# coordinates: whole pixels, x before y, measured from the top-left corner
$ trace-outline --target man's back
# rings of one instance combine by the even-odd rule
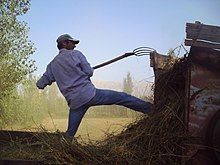
[[[48,64],[46,72],[45,72],[43,77],[49,77],[50,80],[53,81],[55,80],[62,94],[63,94],[67,101],[69,106],[73,108],[77,108],[77,107],[81,106],[90,100],[95,94],[95,88],[91,81],[90,80],[90,76],[92,76],[93,72],[93,70],[87,61],[85,57],[80,51],[74,50],[61,49],[58,55]]]

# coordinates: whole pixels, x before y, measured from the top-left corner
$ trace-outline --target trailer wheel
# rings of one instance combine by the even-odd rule
[[[218,110],[213,117],[210,122],[207,133],[207,145],[211,147],[212,149],[213,147],[213,151],[215,155],[215,156],[220,163],[220,110]]]

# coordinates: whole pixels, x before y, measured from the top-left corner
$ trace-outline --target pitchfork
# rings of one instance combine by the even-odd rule
[[[155,51],[153,48],[147,47],[140,47],[135,49],[131,52],[129,52],[117,57],[113,59],[98,65],[93,67],[93,69],[97,69],[110,64],[117,61],[127,57],[135,55],[135,56],[139,56],[150,55],[150,52]]]

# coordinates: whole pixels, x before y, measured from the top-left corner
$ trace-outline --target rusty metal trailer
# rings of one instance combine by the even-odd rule
[[[194,137],[199,140],[199,145],[193,146],[187,148],[187,153],[183,153],[188,157],[183,160],[183,164],[199,165],[214,164],[220,164],[220,27],[216,26],[206,25],[197,22],[195,23],[186,23],[186,36],[185,45],[190,46],[190,51],[186,59],[187,63],[187,67],[184,71],[185,78],[184,82],[185,86],[184,92],[185,98],[184,102],[185,112],[184,111],[185,116],[184,120],[187,131]],[[163,74],[164,70],[163,65],[168,61],[168,56],[162,55],[154,51],[151,55],[151,65],[154,69],[155,77],[155,85],[159,80],[159,76]],[[160,94],[158,96],[155,88],[155,105],[160,99]]]
[[[188,100],[186,118],[186,122],[188,130],[192,136],[201,138],[202,145],[194,148],[189,149],[188,155],[192,157],[192,163],[197,164],[205,164],[213,162],[213,164],[220,164],[220,27],[216,26],[206,25],[197,22],[194,24],[188,23],[186,27],[187,38],[185,42],[186,45],[191,46],[189,57],[189,61],[190,65],[188,69],[188,91],[187,96]]]

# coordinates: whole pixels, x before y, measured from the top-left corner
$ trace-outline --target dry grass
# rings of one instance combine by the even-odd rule
[[[121,132],[124,128],[127,125],[132,122],[135,121],[135,118],[89,118],[84,117],[77,132],[76,137],[80,136],[83,140],[100,140],[104,138],[106,134],[110,133],[109,132],[117,134]],[[51,131],[55,131],[59,129],[62,132],[66,131],[67,125],[67,119],[53,119],[53,123],[52,120],[47,118],[42,124],[45,128],[47,130]]]
[[[10,153],[8,156],[30,159],[37,159],[44,160],[45,163],[68,164],[134,164],[165,165],[180,164],[181,159],[184,155],[185,143],[191,140],[191,137],[186,133],[184,123],[184,105],[185,97],[184,93],[185,87],[184,75],[186,67],[186,62],[183,60],[177,62],[159,78],[159,80],[155,85],[155,111],[156,113],[150,116],[143,116],[139,119],[124,128],[124,129],[119,135],[108,134],[107,138],[101,141],[93,142],[95,141],[83,141],[80,143],[76,142],[70,143],[60,136],[51,136],[48,134],[44,134],[38,137],[38,141],[31,144],[21,144],[11,145],[11,151],[9,147],[0,152],[3,153]],[[12,152],[16,150],[20,152]]]

